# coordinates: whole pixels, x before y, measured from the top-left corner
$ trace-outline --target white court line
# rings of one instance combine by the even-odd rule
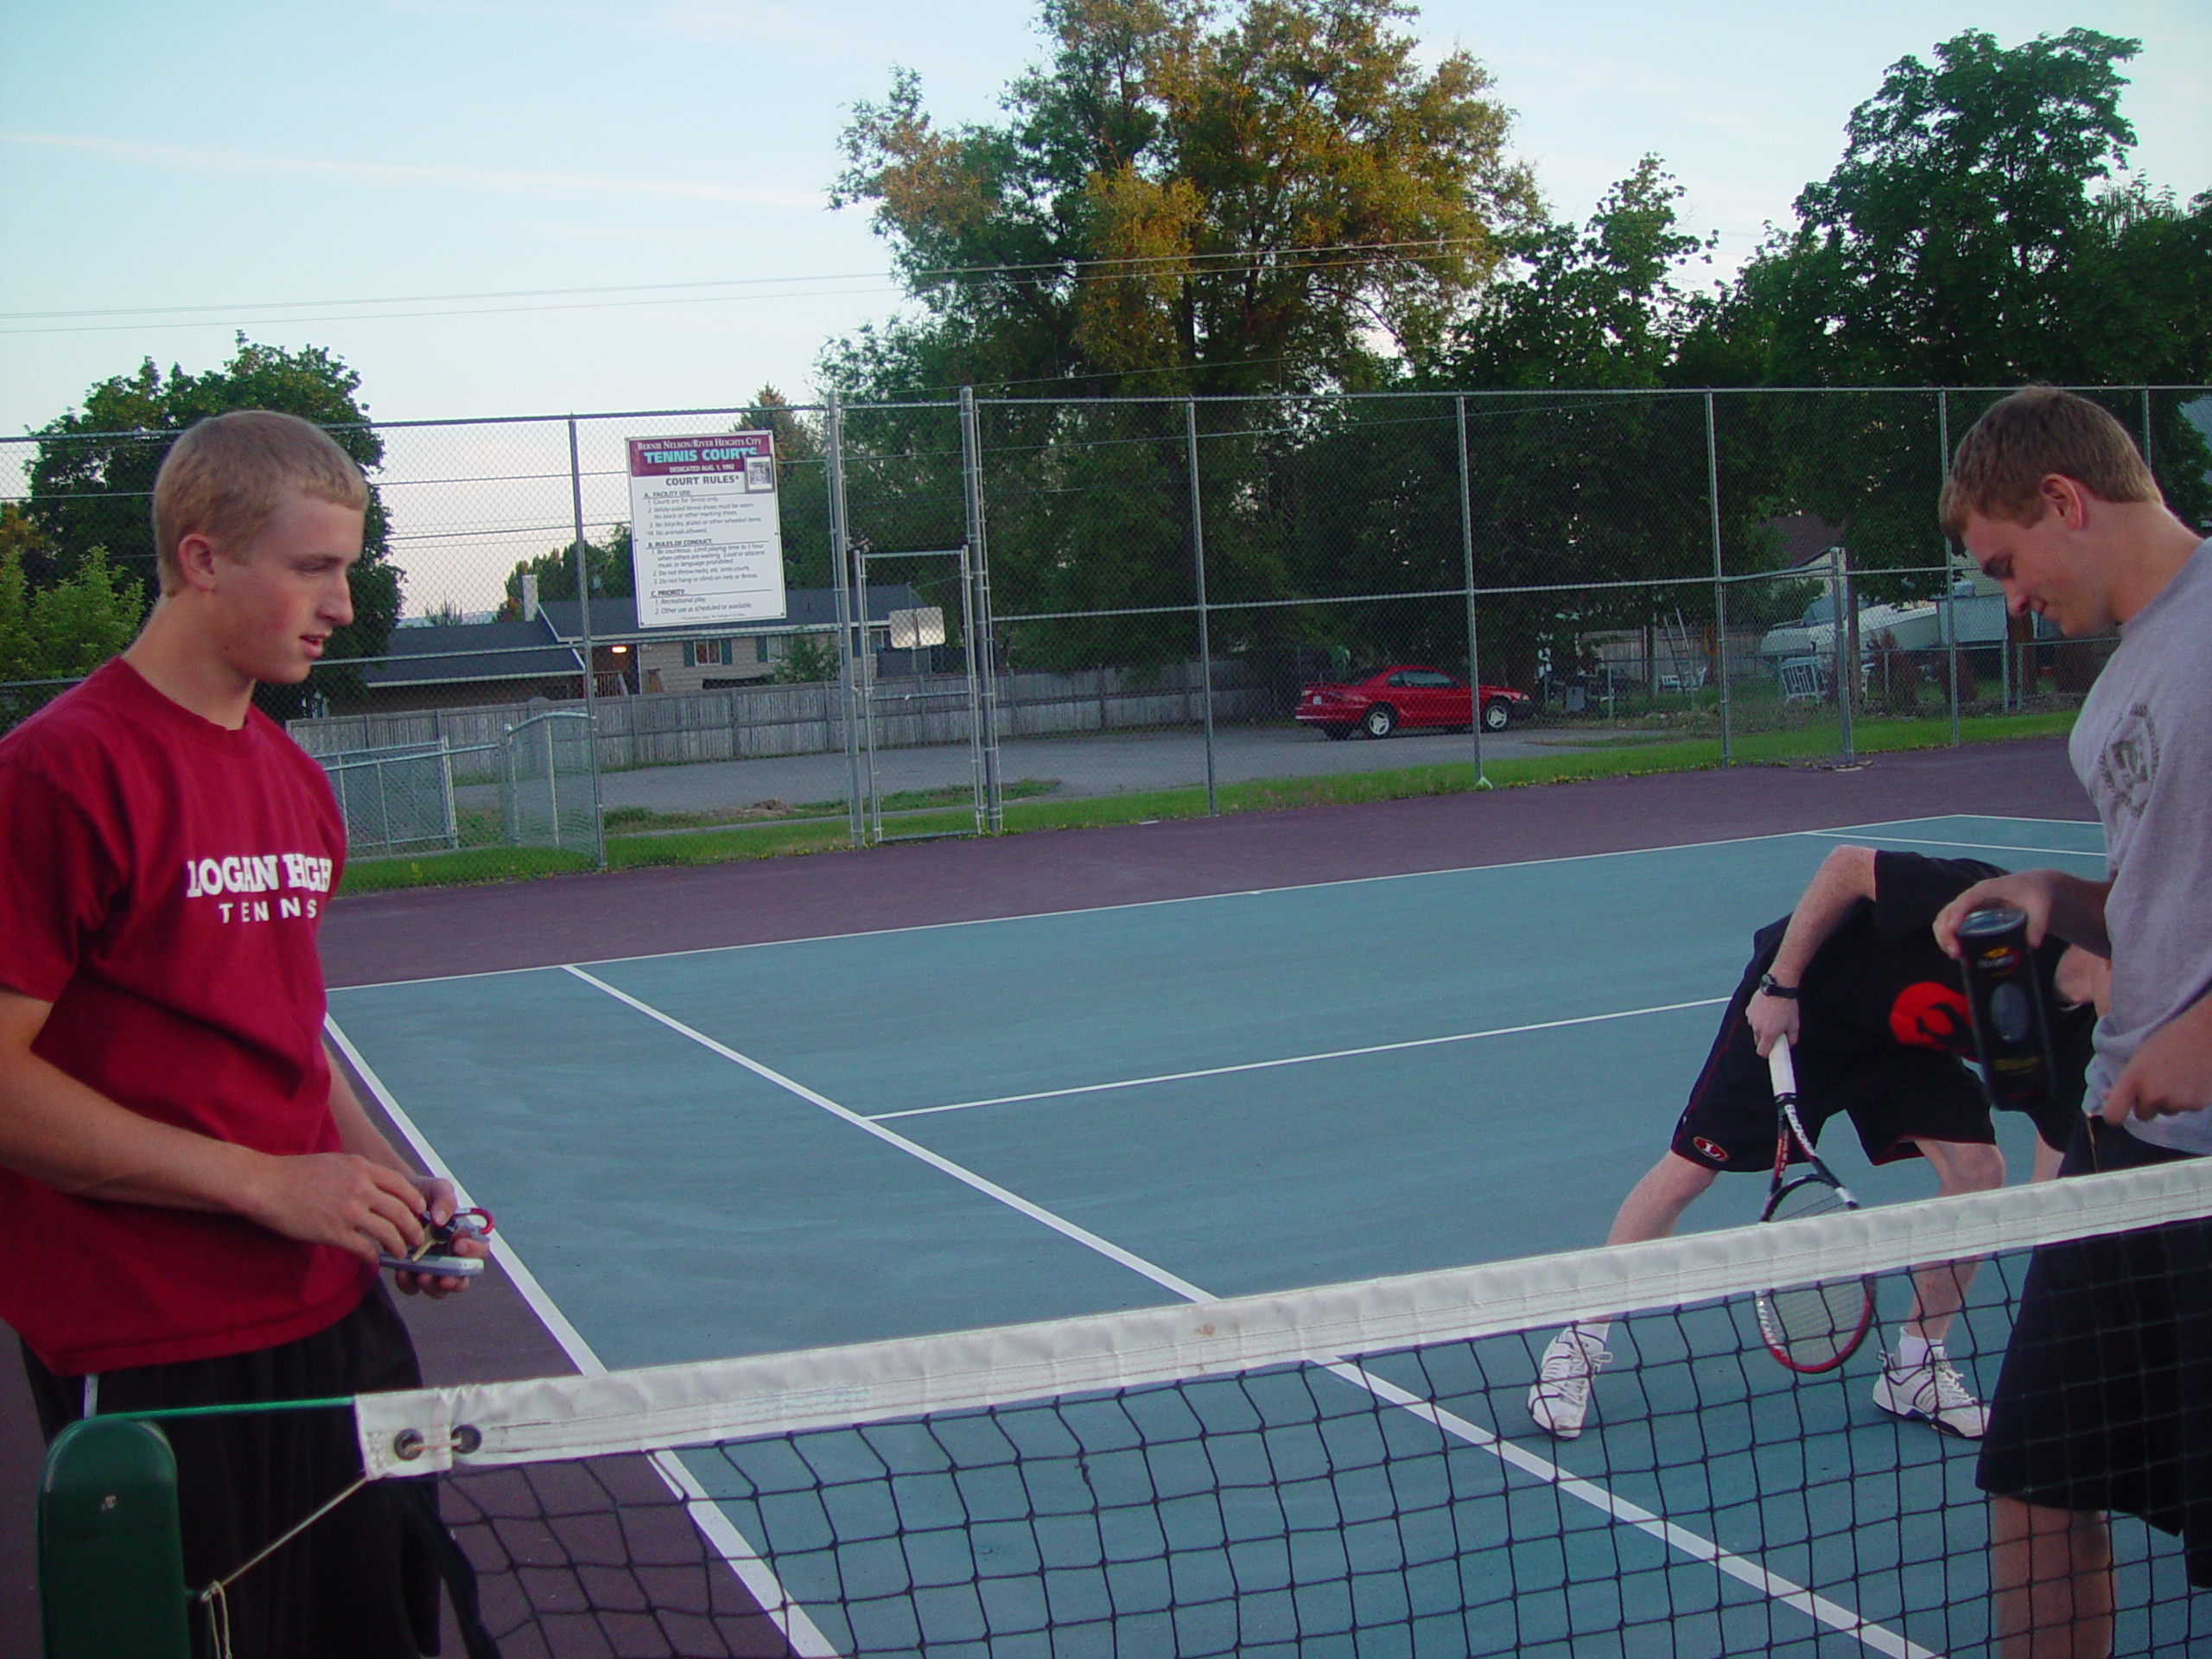
[[[567,972],[708,1050],[948,1175],[978,1192],[1190,1300],[1214,1300],[1184,1279],[1029,1201],[952,1160],[875,1123],[829,1097],[731,1048],[573,964]]]
[[[1135,1088],[1427,1047],[1724,1005],[1729,998],[1717,997],[1652,1007],[1308,1054],[970,1101],[866,1115],[868,1122],[879,1122],[889,1120]]]
[[[1313,1362],[1389,1405],[1398,1407],[1608,1516],[1645,1533],[1895,1659],[1938,1659],[1938,1656],[1705,1538],[1619,1497],[1598,1483],[1583,1478],[1340,1357],[1318,1357]],[[741,1067],[1142,1275],[1194,1304],[1218,1300],[1200,1287],[999,1186],[704,1034],[572,964],[566,970],[633,1009]]]
[[[837,1649],[782,1586],[774,1571],[673,1452],[651,1453],[655,1466],[694,1523],[801,1659],[837,1659]],[[578,1370],[585,1376],[604,1376],[608,1369],[525,1265],[509,1238],[495,1230],[489,1240],[490,1249],[521,1296]],[[453,1182],[461,1206],[469,1206],[475,1201],[332,1016],[325,1015],[327,1033],[430,1173]]]
[[[1983,821],[2027,823],[2041,823],[2101,830],[2101,821],[2054,818],[2031,815],[2006,814],[1942,813],[1901,820],[1878,821],[1840,827],[1846,830],[1869,830],[1905,825],[1928,824],[1980,819]]]
[[[2103,849],[2082,849],[2043,846],[2031,846],[1916,837],[1882,833],[1862,829],[1849,832],[1868,840],[1901,843],[1904,845],[1937,847],[1974,851],[1990,851],[2031,854],[2048,857],[2069,857],[2094,859],[2103,861],[2107,856]],[[1840,832],[1822,831],[1802,831],[1795,833],[1805,838],[1836,839]]]
[[[1941,1659],[1940,1656],[1827,1599],[1610,1491],[1599,1483],[1577,1476],[1543,1458],[1347,1361],[1319,1362],[1334,1375],[1497,1458],[1500,1461],[1637,1529],[1831,1628],[1853,1637],[1875,1651],[1897,1659]]]
[[[630,963],[669,961],[692,956],[772,950],[779,947],[1067,918],[1325,890],[1332,888],[1486,873],[1775,842],[1841,833],[1825,830],[1802,830],[1576,855],[1551,855],[1478,865],[1332,880],[1258,889],[1235,889],[1160,899],[1031,912],[711,946],[609,958],[588,958],[584,963],[552,963],[334,987],[338,993],[364,991],[551,971],[582,965],[616,966]],[[1943,821],[1939,818],[1895,821],[1903,823]],[[1853,832],[1877,826],[1847,826]],[[2072,822],[2056,820],[2021,820],[2024,822]]]

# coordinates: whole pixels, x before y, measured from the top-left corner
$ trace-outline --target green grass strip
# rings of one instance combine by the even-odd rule
[[[697,866],[849,848],[843,803],[810,803],[781,816],[734,823],[711,816],[621,809],[624,832],[608,835],[608,868]],[[1719,738],[1632,733],[1602,747],[1584,747],[1572,740],[1552,753],[1487,761],[1484,775],[1491,787],[1513,788],[1581,779],[1717,769],[1721,763]],[[1475,784],[1471,757],[1466,761],[1370,772],[1224,784],[1215,793],[1223,814],[1361,803],[1466,792]],[[528,879],[590,869],[589,854],[537,848],[475,847],[457,851],[361,860],[346,867],[340,894]],[[1026,779],[1007,787],[1004,818],[1007,832],[1075,829],[1205,816],[1207,800],[1202,785],[1085,798],[1052,798],[1048,781]],[[1737,734],[1731,745],[1738,766],[1835,764],[1840,758],[1840,728],[1833,720],[1792,728]],[[894,836],[972,834],[975,817],[964,786],[886,796],[887,833]],[[1853,748],[1857,756],[1947,747],[1950,740],[1948,717],[1866,718],[1855,724]],[[1966,716],[1959,722],[1962,743],[2063,735],[2072,728],[2073,711]]]

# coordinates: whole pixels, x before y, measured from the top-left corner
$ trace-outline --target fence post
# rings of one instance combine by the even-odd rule
[[[1710,389],[1704,393],[1713,581],[1716,649],[1715,660],[1719,680],[1719,702],[1720,739],[1720,765],[1725,768],[1732,766],[1732,710],[1728,669],[1727,623],[1719,495],[1714,396]]]
[[[1195,568],[1203,689],[1203,708],[1208,816],[1217,816],[1212,690],[1211,670],[1210,633],[1194,398],[1185,397],[1185,406],[1191,502],[1192,546]]]
[[[838,629],[840,683],[845,706],[843,739],[849,763],[849,830],[852,847],[859,849],[864,842],[854,657],[846,495],[842,467],[842,408],[839,393],[833,388],[827,393],[825,478],[828,493],[829,535]]]
[[[997,690],[991,635],[988,573],[982,480],[980,426],[971,385],[960,388],[960,416],[971,593],[971,636],[967,643],[971,676],[979,690],[975,709],[982,773],[988,834],[1004,831],[997,721]]]
[[[581,469],[576,421],[573,415],[567,421],[571,467],[573,528],[583,659],[588,760],[590,779],[594,864],[600,870],[607,868],[595,706],[595,670],[590,607],[589,579],[581,499]]]
[[[1961,745],[1959,694],[1960,646],[1955,602],[1956,570],[1947,537],[1943,549],[1942,616],[1947,637],[1948,692],[1950,746],[1955,748]],[[1948,482],[1951,457],[1948,435],[1948,389],[1938,388],[1939,467],[1939,490]]]
[[[2152,471],[2155,479],[2152,437],[2152,409],[2150,386],[2146,384],[2141,390],[2142,427],[2143,435],[2142,455],[2146,469]]]
[[[1469,679],[1475,789],[1486,790],[1491,786],[1484,773],[1482,747],[1483,729],[1482,684],[1479,670],[1478,632],[1474,579],[1470,471],[1464,394],[1454,397],[1462,547],[1469,650]]]
[[[1854,757],[1853,709],[1858,669],[1856,639],[1856,612],[1848,587],[1849,577],[1847,551],[1840,543],[1830,549],[1834,649],[1836,669],[1834,682],[1839,714],[1841,760],[1848,764]]]

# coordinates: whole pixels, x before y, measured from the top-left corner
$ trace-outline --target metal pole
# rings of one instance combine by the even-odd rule
[[[557,850],[563,844],[561,817],[558,793],[556,757],[554,735],[555,721],[549,716],[541,722],[545,741],[548,776],[548,797],[553,844]]]
[[[2153,454],[2151,388],[2146,385],[2141,391],[2142,426],[2143,436],[2142,454],[2146,469],[2152,469],[2152,458]]]
[[[1960,648],[1955,598],[1957,570],[1947,540],[1943,554],[1943,615],[1947,637],[1949,734],[1950,746],[1956,748],[1961,743],[1959,699]],[[1948,390],[1938,389],[1939,447],[1941,453],[1939,486],[1948,481],[1952,458],[1948,436]]]
[[[1454,398],[1463,559],[1469,652],[1469,681],[1471,698],[1471,725],[1475,789],[1483,791],[1491,787],[1484,773],[1482,747],[1483,729],[1482,683],[1479,670],[1478,632],[1474,579],[1469,455],[1465,419],[1465,399],[1463,394]]]
[[[960,393],[968,543],[964,558],[972,600],[968,647],[971,679],[980,690],[980,697],[970,697],[978,726],[978,749],[982,760],[985,801],[987,833],[998,834],[1004,830],[998,728],[996,677],[992,656],[988,569],[982,480],[980,427],[971,386],[963,385]]]
[[[1186,449],[1189,467],[1192,557],[1194,561],[1198,617],[1201,668],[1205,688],[1203,703],[1208,816],[1217,816],[1210,636],[1194,398],[1185,398]]]
[[[834,388],[827,395],[825,476],[828,492],[829,535],[838,629],[840,685],[845,706],[844,741],[849,763],[849,830],[852,846],[858,848],[864,844],[861,791],[851,632],[852,610],[848,561],[848,541],[842,442],[842,410],[839,395]]]
[[[1720,735],[1720,763],[1723,767],[1732,766],[1732,711],[1728,674],[1726,594],[1717,461],[1717,447],[1713,393],[1708,390],[1704,395],[1713,579]]]
[[[1847,626],[1847,617],[1855,625],[1855,613],[1848,589],[1848,571],[1845,548],[1840,543],[1830,550],[1834,616],[1836,699],[1839,711],[1841,759],[1847,763],[1854,758],[1853,715],[1856,676],[1855,626]]]
[[[594,855],[596,868],[607,868],[595,709],[595,666],[593,642],[588,574],[581,498],[581,474],[576,421],[572,415],[567,422],[570,452],[574,542],[584,667],[585,713],[588,721],[586,742],[591,791]],[[549,741],[549,790],[552,753]]]

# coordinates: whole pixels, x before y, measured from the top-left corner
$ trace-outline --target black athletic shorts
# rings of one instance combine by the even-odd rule
[[[423,1498],[397,1489],[423,1483],[373,1482],[240,1578],[225,1594],[235,1659],[406,1659],[438,1652],[437,1579],[429,1555],[405,1526],[397,1506]],[[359,1478],[362,1467],[350,1410],[327,1409],[168,1421],[161,1425],[176,1455],[186,1582],[194,1592],[224,1576]],[[105,1372],[98,1376],[95,1411],[105,1414],[166,1407],[331,1397],[420,1386],[420,1373],[408,1332],[380,1281],[353,1312],[321,1332],[276,1347],[234,1356]],[[42,1430],[49,1441],[84,1413],[86,1379],[54,1375],[25,1347],[22,1356]],[[207,1618],[195,1604],[192,1629],[195,1656],[210,1653]]]
[[[1995,1391],[1976,1478],[1986,1492],[2072,1512],[2122,1510],[2183,1540],[2188,1577],[2198,1587],[2212,1587],[2212,1222],[2197,1221],[2039,1247],[2033,1255]],[[2064,1176],[2172,1161],[2190,1155],[2152,1145],[2098,1119],[2086,1118],[2061,1170]]]
[[[1792,1048],[1801,1120],[1816,1141],[1825,1121],[1840,1112],[1849,1115],[1869,1161],[1878,1164],[1920,1155],[1912,1137],[1970,1144],[1993,1144],[1996,1136],[1979,1083],[1953,1057],[1937,1051],[1853,1042],[1846,1051],[1825,1046],[1817,1032],[1809,1032]],[[1674,1153],[1708,1168],[1729,1172],[1771,1168],[1777,1122],[1768,1060],[1759,1056],[1745,1011],[1768,963],[1756,957],[1724,1013],[1713,1044],[1670,1142]]]

